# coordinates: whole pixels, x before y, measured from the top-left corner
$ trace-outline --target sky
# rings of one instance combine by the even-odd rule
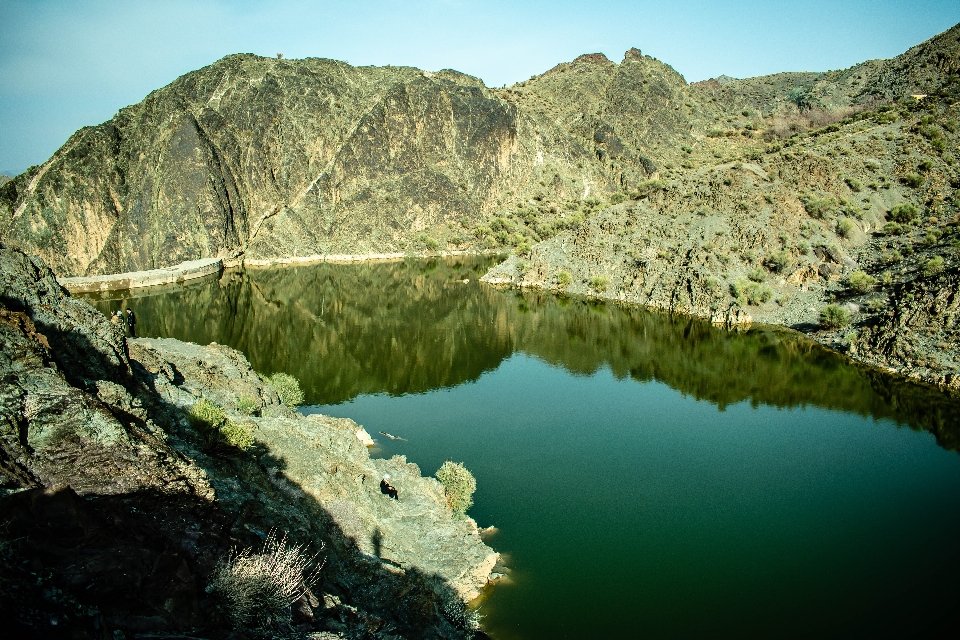
[[[354,0],[342,2],[315,0],[171,0],[143,2],[136,0],[0,0],[0,173],[14,175],[46,160],[77,129],[109,120],[121,107],[141,101],[149,92],[231,53],[248,52],[268,56],[333,58],[357,65],[407,65],[429,70],[452,68],[481,78],[491,87],[521,81],[584,53],[602,52],[617,63],[632,46],[671,65],[690,82],[718,76],[748,77],[783,71],[822,71],[845,68],[868,59],[892,57],[960,22],[960,3],[956,0],[831,0],[733,2],[726,0],[579,0]]]

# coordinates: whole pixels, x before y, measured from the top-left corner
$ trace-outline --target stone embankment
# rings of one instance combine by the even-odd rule
[[[270,629],[244,629],[244,637],[472,638],[477,633],[463,602],[477,595],[500,557],[482,542],[474,520],[455,517],[446,505],[441,485],[404,459],[373,460],[357,435],[360,427],[350,420],[302,415],[284,404],[238,351],[214,344],[202,346],[171,340],[125,340],[121,330],[85,302],[71,298],[40,259],[0,246],[0,338],[0,514],[0,605],[10,637],[60,637],[226,637],[230,629],[215,597],[206,591],[213,569],[233,549],[258,548],[272,529],[286,532],[323,562],[319,581],[281,619],[271,618]],[[252,435],[253,445],[240,449],[220,429],[189,419],[190,408],[202,399],[221,406],[231,426]],[[380,494],[378,482],[387,471],[401,492],[398,503]]]
[[[207,258],[198,260],[184,262],[174,266],[151,270],[94,276],[59,278],[58,282],[72,293],[89,293],[119,290],[129,290],[171,284],[179,284],[208,277],[219,275],[224,267],[224,261],[220,258]]]

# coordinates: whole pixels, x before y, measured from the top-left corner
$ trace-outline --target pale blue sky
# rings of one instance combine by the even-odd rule
[[[410,65],[429,70],[451,68],[480,77],[491,87],[517,82],[584,53],[602,52],[617,62],[631,45],[675,67],[689,82],[725,74],[741,78],[783,71],[838,69],[867,59],[892,57],[960,22],[960,3],[956,0],[813,0],[805,2],[733,2],[724,0],[555,2],[512,0],[354,0],[350,2],[283,0],[272,2],[208,0],[167,0],[160,2],[93,0],[0,0],[0,172],[14,173],[44,161],[79,127],[106,121],[122,106],[140,101],[150,91],[230,53],[249,52],[271,56],[281,51],[289,58],[313,56],[345,60],[354,65]]]

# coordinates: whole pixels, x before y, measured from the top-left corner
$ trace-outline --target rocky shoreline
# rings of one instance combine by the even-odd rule
[[[0,248],[0,328],[4,341],[0,395],[0,511],[5,515],[0,533],[0,598],[4,611],[14,612],[8,630],[20,637],[100,638],[112,634],[176,634],[217,638],[231,634],[224,614],[206,588],[213,571],[231,549],[258,548],[272,529],[282,531],[323,562],[319,581],[282,617],[259,629],[244,629],[246,637],[473,638],[479,632],[464,603],[480,594],[500,556],[482,542],[474,520],[456,517],[447,506],[441,485],[401,457],[374,461],[356,435],[360,427],[350,420],[302,415],[285,405],[236,350],[214,344],[202,346],[172,340],[128,339],[87,303],[69,297],[43,263],[14,249]],[[250,446],[233,445],[190,419],[190,409],[202,400],[222,407],[227,420],[253,437]],[[403,495],[399,503],[382,496],[377,482],[388,471]]]

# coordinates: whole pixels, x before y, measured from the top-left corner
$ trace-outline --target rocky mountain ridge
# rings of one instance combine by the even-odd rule
[[[790,74],[689,84],[669,66],[632,48],[617,65],[601,54],[587,54],[507,89],[488,88],[479,80],[454,71],[427,72],[405,67],[356,67],[327,59],[279,60],[239,53],[182,77],[99,126],[80,129],[51,159],[0,187],[0,229],[11,242],[43,257],[60,277],[150,269],[200,257],[240,255],[263,258],[332,253],[430,251],[446,247],[526,247],[573,226],[651,177],[678,177],[719,152],[713,135],[719,130],[773,131],[781,120],[803,120],[814,108],[822,119],[838,111],[897,100],[911,93],[933,93],[957,73],[957,27],[891,60],[870,62],[839,72]]]

